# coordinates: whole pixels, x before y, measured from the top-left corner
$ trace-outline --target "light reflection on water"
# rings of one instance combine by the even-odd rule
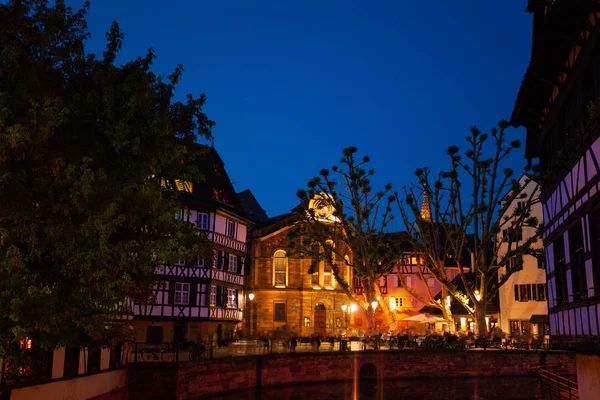
[[[344,383],[325,383],[256,390],[211,397],[212,400],[310,400],[535,400],[541,398],[539,380],[535,377],[498,377],[494,378],[461,378],[427,379],[380,381],[362,381],[358,382],[356,394],[352,382]]]

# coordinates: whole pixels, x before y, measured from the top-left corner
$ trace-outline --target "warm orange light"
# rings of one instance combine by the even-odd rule
[[[20,348],[23,350],[27,350],[31,349],[32,345],[32,343],[31,339],[27,338],[20,340]]]
[[[191,193],[193,190],[193,186],[192,182],[178,179],[175,179],[175,184],[178,191],[181,191]]]

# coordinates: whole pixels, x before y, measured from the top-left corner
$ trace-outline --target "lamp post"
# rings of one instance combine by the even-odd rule
[[[249,334],[252,335],[253,335],[252,315],[254,310],[253,304],[253,299],[255,298],[255,294],[252,292],[251,291],[248,295],[248,298],[250,302],[249,319]]]

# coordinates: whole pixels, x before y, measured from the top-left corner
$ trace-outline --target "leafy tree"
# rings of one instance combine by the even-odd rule
[[[507,156],[521,145],[517,140],[507,143],[506,132],[509,123],[502,120],[488,135],[473,127],[467,139],[468,145],[463,158],[457,146],[451,146],[446,152],[450,159],[450,169],[432,177],[429,168],[416,169],[417,184],[404,189],[404,201],[398,201],[401,214],[415,250],[423,254],[426,266],[449,294],[465,308],[476,320],[479,333],[484,335],[487,331],[485,317],[487,307],[497,293],[498,289],[517,269],[508,262],[513,258],[521,259],[524,255],[541,256],[541,250],[533,248],[543,231],[543,226],[531,213],[531,206],[539,201],[534,192],[527,194],[523,190],[531,178],[520,180],[514,178],[514,171],[510,168],[503,168]],[[454,259],[462,284],[458,286],[450,280],[447,269],[447,260],[450,256]],[[432,207],[431,218],[424,218],[416,200],[421,196],[427,196]],[[536,231],[531,237],[521,240],[511,232],[520,232],[525,227],[532,227]],[[517,198],[522,205],[509,212],[509,206]],[[498,272],[501,267],[506,267],[506,273],[498,280]],[[501,258],[499,252],[503,243],[507,250]],[[445,312],[446,319],[452,317]]]
[[[371,179],[375,173],[373,169],[365,169],[370,157],[356,158],[357,147],[345,148],[339,166],[321,170],[320,175],[308,181],[307,190],[301,190],[297,193],[302,205],[297,209],[299,221],[291,232],[289,244],[291,252],[311,258],[310,275],[318,270],[319,263],[324,262],[331,270],[341,288],[351,300],[367,311],[369,328],[375,329],[374,310],[370,304],[381,296],[380,285],[382,277],[392,271],[397,254],[386,230],[393,218],[391,206],[395,200],[389,184],[379,191],[372,190]],[[345,268],[351,267],[355,279],[361,280],[363,294],[355,294],[350,283],[346,281]],[[393,318],[389,311],[389,305],[382,301],[380,305],[389,320]]]
[[[158,182],[158,176],[173,185],[175,177],[196,181],[201,178],[192,161],[199,150],[194,144],[197,136],[210,138],[213,124],[201,110],[206,97],[188,95],[183,102],[173,102],[174,92],[183,70],[180,65],[167,79],[150,72],[155,53],[151,50],[144,56],[117,66],[114,61],[124,38],[115,22],[106,36],[108,43],[102,57],[84,53],[84,45],[89,36],[85,19],[89,4],[75,12],[61,0],[50,6],[47,0],[11,0],[0,6],[0,310],[0,358],[13,367],[18,364],[18,341],[28,336],[47,349],[66,344],[81,345],[123,333],[115,322],[127,311],[124,300],[152,284],[155,268],[160,261],[198,253],[203,242],[191,225],[175,220],[176,209],[181,208],[177,192],[162,189]]]

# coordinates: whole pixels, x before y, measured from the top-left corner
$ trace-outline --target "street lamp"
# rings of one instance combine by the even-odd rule
[[[375,311],[378,305],[378,302],[376,301],[372,301],[371,304],[372,307],[374,311]]]
[[[251,301],[255,298],[255,294],[252,292],[251,291],[248,295],[249,300]]]

